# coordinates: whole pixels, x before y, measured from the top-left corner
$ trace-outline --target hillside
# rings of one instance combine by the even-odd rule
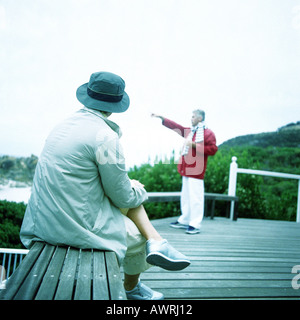
[[[274,132],[268,132],[256,134],[252,134],[241,136],[236,137],[232,139],[226,141],[219,146],[221,148],[225,147],[248,146],[262,147],[265,148],[270,146],[275,147],[293,147],[300,148],[300,121],[297,122],[289,124],[280,128]]]
[[[9,181],[17,181],[19,186],[24,186],[24,184],[31,183],[34,175],[35,169],[38,159],[35,155],[31,155],[31,157],[16,157],[4,155],[5,156],[0,156],[0,185],[5,185]]]
[[[274,132],[270,132],[240,136],[226,141],[219,146],[220,150],[229,148],[240,147],[260,147],[265,149],[269,147],[290,148],[300,148],[300,120],[296,123],[291,123],[280,128]],[[19,186],[25,186],[22,184],[31,184],[38,159],[35,155],[31,155],[31,157],[15,157],[4,155],[0,157],[0,185],[7,185],[9,181],[16,181]],[[269,158],[275,158],[279,155],[274,155],[269,152]],[[290,162],[285,164],[287,168],[290,167]],[[286,154],[286,159],[292,160]],[[269,169],[274,170],[275,168],[270,167]],[[290,151],[281,151],[284,152],[290,153]]]

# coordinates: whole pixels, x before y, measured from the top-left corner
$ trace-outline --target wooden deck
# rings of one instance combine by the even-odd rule
[[[247,219],[240,218],[237,222],[225,218],[205,219],[202,225],[202,233],[194,235],[185,234],[185,230],[169,228],[169,223],[177,218],[167,218],[152,221],[157,230],[175,247],[191,259],[191,265],[184,270],[177,272],[166,271],[156,267],[151,268],[141,276],[141,280],[152,288],[164,293],[166,299],[300,299],[300,290],[293,289],[292,280],[296,275],[291,269],[296,265],[300,265],[300,223],[291,222]],[[296,281],[300,286],[300,280]]]

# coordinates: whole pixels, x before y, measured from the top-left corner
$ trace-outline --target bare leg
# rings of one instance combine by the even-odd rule
[[[162,238],[156,230],[151,223],[145,210],[143,206],[142,205],[138,207],[130,209],[127,213],[127,217],[133,221],[141,233],[147,240],[152,239],[158,240],[162,240]],[[129,291],[135,288],[138,283],[140,274],[134,275],[129,275],[125,273],[124,276],[124,286],[125,290]]]
[[[151,223],[145,210],[143,206],[138,206],[140,207],[129,209],[129,210],[127,214],[127,217],[133,221],[141,233],[147,240],[152,239],[158,240],[162,240],[162,238],[156,230]],[[129,291],[135,288],[139,280],[139,278],[140,274],[134,275],[129,275],[125,273],[124,276],[124,286],[125,290]]]
[[[146,261],[150,264],[158,266],[168,270],[181,270],[188,266],[190,262],[185,256],[175,249],[165,240],[164,240],[151,223],[145,210],[142,205],[136,208],[129,209],[127,213],[127,217],[133,221],[133,222],[147,241],[147,245],[146,252],[147,256]],[[124,287],[126,291],[130,291],[134,289],[138,283],[140,274],[133,275],[129,275],[125,273],[124,276]],[[161,299],[163,296],[163,294],[153,291],[153,298],[155,295],[157,299]]]
[[[141,233],[147,240],[152,239],[159,240],[157,241],[163,240],[159,233],[156,230],[151,223],[145,210],[143,206],[141,204],[141,206],[129,210],[127,214],[127,217],[131,219],[135,224]]]

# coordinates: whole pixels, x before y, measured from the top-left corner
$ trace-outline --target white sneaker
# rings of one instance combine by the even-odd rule
[[[135,288],[129,291],[125,290],[127,297],[127,299],[132,300],[162,300],[164,299],[164,295],[161,293],[153,290],[144,284],[140,282],[140,279],[139,281]]]
[[[170,245],[166,239],[159,241],[153,239],[149,239],[146,244],[146,260],[149,264],[153,265],[158,266],[164,269],[173,271],[182,270],[190,265],[190,260],[184,255]]]

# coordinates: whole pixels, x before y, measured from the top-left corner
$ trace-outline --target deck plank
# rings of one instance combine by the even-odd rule
[[[151,221],[160,234],[164,237],[176,248],[189,257],[192,265],[182,271],[172,272],[163,270],[157,267],[151,268],[141,275],[141,280],[155,290],[162,292],[166,299],[300,299],[300,290],[293,289],[291,282],[295,274],[290,272],[295,265],[300,265],[300,224],[294,222],[247,219],[240,218],[237,222],[225,218],[205,219],[202,225],[201,234],[189,235],[181,229],[174,229],[169,227],[169,223],[176,220],[176,218],[165,218]]]

